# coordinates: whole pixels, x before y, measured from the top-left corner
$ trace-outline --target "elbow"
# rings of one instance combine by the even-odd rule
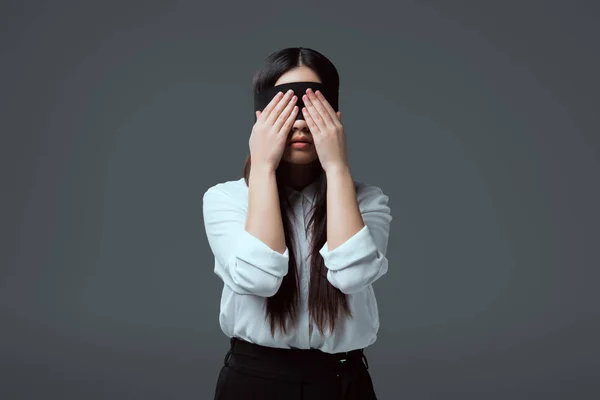
[[[256,281],[253,286],[249,289],[254,295],[267,298],[275,295],[278,291],[281,285],[283,278],[275,277],[269,277],[269,279],[264,279]]]
[[[333,286],[340,290],[343,294],[348,295],[354,294],[359,292],[366,287],[366,281],[357,279],[353,277],[343,276],[339,276],[339,274],[331,274],[331,271],[328,275],[328,279]]]
[[[251,265],[241,260],[236,258],[230,273],[235,284],[243,288],[248,292],[255,295],[263,297],[271,297],[277,293],[284,277],[288,271],[288,264],[283,264],[275,271],[272,270],[268,272],[262,270],[255,265]]]
[[[327,274],[327,278],[332,285],[337,288],[343,293],[347,295],[357,293],[361,291],[387,273],[388,267],[388,259],[384,256],[374,261],[369,263],[353,265],[339,270],[329,270]]]

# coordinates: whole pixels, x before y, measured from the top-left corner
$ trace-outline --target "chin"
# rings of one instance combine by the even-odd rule
[[[312,163],[318,159],[318,156],[315,154],[301,154],[300,152],[296,152],[298,153],[287,154],[282,158],[287,162],[291,164],[308,164]]]

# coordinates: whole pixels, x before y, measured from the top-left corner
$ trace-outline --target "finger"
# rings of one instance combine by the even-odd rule
[[[293,95],[289,102],[285,108],[281,113],[274,123],[273,126],[278,132],[286,122],[296,103],[297,96]]]
[[[283,92],[278,92],[262,111],[261,115],[262,117],[262,121],[266,120],[268,117],[273,108],[277,105],[283,96]]]
[[[310,105],[316,110],[316,116],[313,112],[313,116],[318,124],[318,115],[322,119],[323,123],[327,126],[335,124],[328,112],[325,108],[321,101],[315,94],[312,89],[308,89],[307,94],[309,101]],[[309,110],[312,111],[314,110]]]
[[[340,118],[336,118],[337,114],[336,112],[319,89],[315,93],[316,97],[320,100],[322,105],[327,112],[331,118],[332,122],[334,122]]]
[[[307,95],[305,95],[303,100],[307,110],[311,117],[313,122],[319,129],[320,130],[324,130],[327,126],[327,124],[323,119],[319,112],[315,107],[314,104]]]
[[[304,107],[302,111],[306,122],[308,126],[310,131],[313,135],[317,135],[320,134],[320,129],[315,122],[310,112],[307,107]]]
[[[341,112],[339,111],[337,112],[336,113],[336,114],[339,120],[341,121]]]
[[[290,88],[285,94],[281,100],[275,105],[273,109],[270,113],[266,120],[269,124],[273,125],[279,117],[281,113],[285,108],[288,104],[292,97],[294,92]]]
[[[280,133],[286,134],[290,131],[295,120],[298,112],[298,106],[294,105],[290,114],[285,122],[282,127]]]

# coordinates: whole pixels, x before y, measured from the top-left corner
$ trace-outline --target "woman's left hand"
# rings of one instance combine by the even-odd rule
[[[309,88],[303,97],[303,101],[306,107],[302,109],[303,115],[312,135],[313,142],[323,169],[327,172],[337,168],[346,168],[348,165],[344,130],[341,121],[341,113],[335,111],[320,91],[314,92]]]

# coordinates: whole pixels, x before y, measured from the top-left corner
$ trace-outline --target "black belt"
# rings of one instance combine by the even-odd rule
[[[268,360],[284,360],[289,363],[292,362],[303,364],[308,362],[312,367],[316,363],[322,362],[327,364],[332,363],[343,363],[357,359],[366,359],[363,349],[352,350],[348,352],[332,353],[327,353],[317,349],[299,349],[293,348],[289,349],[269,347],[256,344],[234,337],[230,339],[231,345],[230,350],[227,355],[226,359],[232,354],[238,354]]]

